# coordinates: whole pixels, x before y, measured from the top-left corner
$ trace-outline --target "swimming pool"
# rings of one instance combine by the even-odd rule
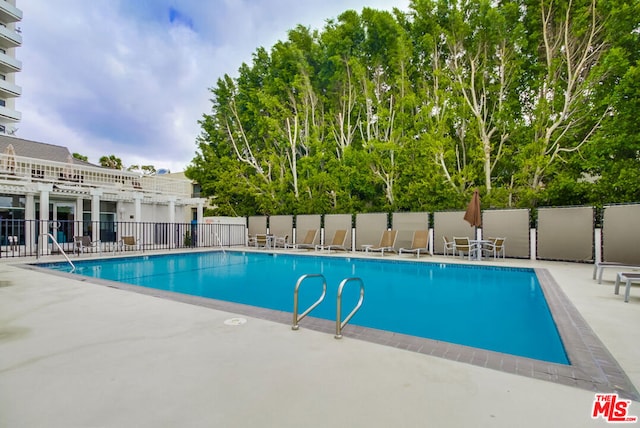
[[[363,306],[350,323],[356,325],[458,344],[561,364],[569,364],[566,353],[534,271],[526,268],[505,268],[422,262],[336,257],[243,252],[207,252],[97,260],[75,261],[77,274],[136,285],[288,312],[292,312],[294,285],[301,275],[321,272],[327,279],[327,296],[321,305],[312,312],[311,316],[335,321],[337,287],[344,278],[358,276],[364,281],[366,292]],[[313,303],[321,294],[321,280],[310,279],[300,288],[300,305],[301,311]],[[359,297],[359,287],[346,286],[343,297],[343,314],[348,313]],[[60,271],[70,271],[67,263],[52,263],[43,266]]]

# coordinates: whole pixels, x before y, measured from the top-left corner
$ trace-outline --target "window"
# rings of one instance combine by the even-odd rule
[[[0,106],[5,107],[6,105],[6,101],[4,99],[0,99]]]
[[[4,125],[0,125],[0,133],[4,134],[6,133],[6,129]]]

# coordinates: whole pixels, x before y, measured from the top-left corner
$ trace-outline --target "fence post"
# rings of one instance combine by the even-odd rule
[[[537,258],[537,233],[536,229],[532,228],[531,230],[530,228],[530,259],[534,262]]]
[[[602,262],[602,229],[600,228],[595,228],[594,231],[594,240],[595,250],[594,259],[595,257],[594,263],[598,263]]]

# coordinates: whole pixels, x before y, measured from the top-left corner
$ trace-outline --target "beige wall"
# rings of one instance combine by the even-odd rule
[[[332,241],[336,230],[342,229],[347,230],[347,238],[344,246],[349,250],[352,246],[352,214],[329,214],[324,216],[324,244]]]
[[[446,212],[434,212],[434,252],[440,254],[444,252],[443,236],[446,236],[450,240],[452,240],[454,236],[459,237],[468,237],[471,239],[474,237],[475,229],[469,225],[469,223],[464,220],[465,211],[450,211]]]
[[[530,232],[529,209],[515,209],[513,210],[491,210],[483,211],[482,220],[483,224],[482,226],[483,238],[495,237],[506,238],[504,245],[506,257],[530,258]]]
[[[302,243],[308,231],[313,229],[317,230],[316,240],[315,240],[314,244],[320,244],[321,215],[297,215],[296,218],[296,243]]]
[[[413,233],[417,230],[429,230],[428,212],[408,212],[406,213],[392,213],[392,229],[397,230],[398,232],[396,243],[396,248],[410,248],[413,241]]]
[[[250,216],[248,219],[248,234],[251,235],[261,234],[265,234],[267,230],[267,216]]]
[[[602,243],[603,245],[603,261],[617,262],[640,265],[640,205],[636,204],[624,205],[606,206],[604,210],[603,227],[602,231],[603,235]]]
[[[542,259],[576,261],[593,261],[594,233],[594,207],[566,207],[564,208],[538,208],[537,242],[537,258]]]
[[[383,232],[388,229],[387,219],[388,217],[386,213],[362,213],[356,215],[356,241],[355,250],[362,250],[362,245],[368,245],[379,246]]]
[[[269,217],[269,232],[274,235],[278,237],[288,237],[287,242],[292,242],[293,236],[293,216],[289,215],[275,215]]]

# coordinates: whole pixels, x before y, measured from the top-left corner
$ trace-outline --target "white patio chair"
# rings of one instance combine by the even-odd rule
[[[92,252],[96,252],[101,253],[101,240],[92,241],[90,236],[74,236],[74,253],[78,252],[77,253],[79,257],[81,253]]]
[[[453,237],[453,255],[459,254],[461,257],[467,254],[469,260],[477,257],[478,248],[473,244],[470,241],[468,237]]]

